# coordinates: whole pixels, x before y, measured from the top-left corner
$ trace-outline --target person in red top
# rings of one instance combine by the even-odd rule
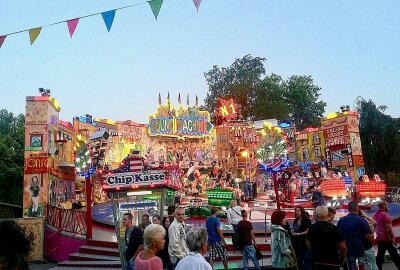
[[[246,210],[242,210],[241,213],[243,220],[239,221],[237,227],[237,231],[239,235],[239,241],[243,256],[243,269],[248,270],[248,259],[250,258],[253,262],[254,266],[256,270],[261,270],[260,266],[256,257],[256,253],[255,246],[256,248],[256,243],[253,231],[253,227],[251,222],[247,220],[248,215]]]
[[[384,261],[384,256],[387,250],[391,257],[397,268],[400,269],[400,258],[394,245],[395,244],[395,240],[392,228],[392,221],[390,216],[387,212],[388,210],[386,201],[382,201],[378,204],[379,210],[373,215],[373,219],[377,222],[375,231],[377,236],[376,239],[378,243],[378,251],[376,259],[377,267],[378,265],[379,270],[382,270],[382,265]]]

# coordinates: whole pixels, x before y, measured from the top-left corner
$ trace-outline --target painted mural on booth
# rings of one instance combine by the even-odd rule
[[[40,173],[36,173],[32,174],[24,174],[24,182],[23,205],[23,217],[40,217],[44,215],[45,210],[44,208],[48,201],[48,175]]]

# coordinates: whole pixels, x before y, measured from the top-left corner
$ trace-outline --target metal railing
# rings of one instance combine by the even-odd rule
[[[400,188],[398,187],[388,187],[385,193],[385,200],[390,203],[393,202],[400,202]]]
[[[63,209],[55,206],[47,205],[46,208],[46,224],[50,225],[60,231],[71,233],[75,235],[81,235],[86,236],[87,232],[86,211],[80,211],[67,209]]]

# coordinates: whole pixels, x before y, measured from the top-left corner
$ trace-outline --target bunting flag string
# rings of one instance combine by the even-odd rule
[[[74,33],[76,28],[79,21],[79,18],[75,18],[75,19],[68,20],[67,23],[68,28],[70,35],[71,39]]]
[[[29,34],[30,44],[32,45],[41,33],[42,28],[59,24],[66,23],[71,39],[73,36],[80,19],[94,16],[101,15],[106,26],[108,32],[110,32],[114,19],[117,10],[125,9],[148,3],[156,20],[158,19],[158,16],[164,0],[149,0],[149,1],[137,3],[113,9],[108,11],[95,13],[83,16],[78,17],[73,19],[64,20],[37,27],[22,30],[1,35],[0,36],[0,48],[1,48],[6,38],[9,36],[21,33],[28,32]],[[192,0],[198,12],[202,0]]]
[[[156,19],[156,21],[160,10],[163,3],[163,0],[152,0],[147,2],[149,3],[149,4],[154,15]]]
[[[108,32],[110,31],[112,24],[114,20],[116,10],[112,10],[108,11],[101,13],[102,16],[107,28]]]
[[[29,32],[30,44],[32,45],[36,39],[39,35],[41,31],[42,27],[38,27],[36,28],[30,29]]]
[[[201,0],[193,0],[193,2],[198,12],[201,2],[203,1]]]
[[[1,47],[7,36],[8,35],[2,35],[4,36],[0,36],[0,49]]]

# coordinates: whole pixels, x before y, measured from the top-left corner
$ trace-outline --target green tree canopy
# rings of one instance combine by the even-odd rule
[[[358,111],[360,114],[360,133],[366,170],[371,174],[377,173],[379,174],[390,175],[390,174],[399,176],[400,170],[400,119],[396,119],[384,113],[386,106],[381,106],[377,107],[373,101],[360,100],[358,104]],[[397,186],[400,179],[397,179]]]
[[[297,129],[302,129],[308,126],[320,126],[320,120],[325,110],[326,103],[322,101],[318,101],[320,94],[321,87],[315,85],[311,76],[298,76],[294,75],[287,79],[285,85],[285,99],[289,108],[289,119],[296,124]]]
[[[252,56],[247,55],[240,59],[236,59],[230,67],[224,68],[219,68],[218,66],[214,65],[212,69],[204,74],[209,88],[205,102],[205,106],[210,113],[214,115],[216,102],[218,97],[234,96],[236,101],[241,107],[241,112],[244,119],[253,118],[254,116],[253,110],[256,97],[256,90],[260,83],[265,72],[264,63],[267,59],[258,57],[253,58]]]
[[[274,118],[281,120],[290,120],[294,122],[299,130],[310,125],[320,125],[320,118],[322,117],[326,103],[319,100],[321,87],[315,85],[311,76],[292,76],[286,80],[276,74],[272,74],[265,76],[265,58],[257,57],[247,55],[240,59],[236,59],[230,67],[222,68],[215,66],[209,71],[204,74],[209,88],[205,102],[205,108],[213,114],[218,96],[222,98],[232,96],[241,107],[241,112],[244,119],[258,120]]]
[[[261,82],[258,88],[257,87],[254,115],[255,113],[255,119],[272,119],[274,118],[284,120],[289,119],[290,109],[285,99],[285,82],[280,76],[275,74],[270,75],[265,77]]]
[[[22,205],[23,176],[24,160],[24,138],[25,118],[23,114],[16,116],[4,109],[0,111],[0,153],[2,153],[0,156],[0,181],[1,185],[0,194],[0,202],[11,203],[11,204]]]

